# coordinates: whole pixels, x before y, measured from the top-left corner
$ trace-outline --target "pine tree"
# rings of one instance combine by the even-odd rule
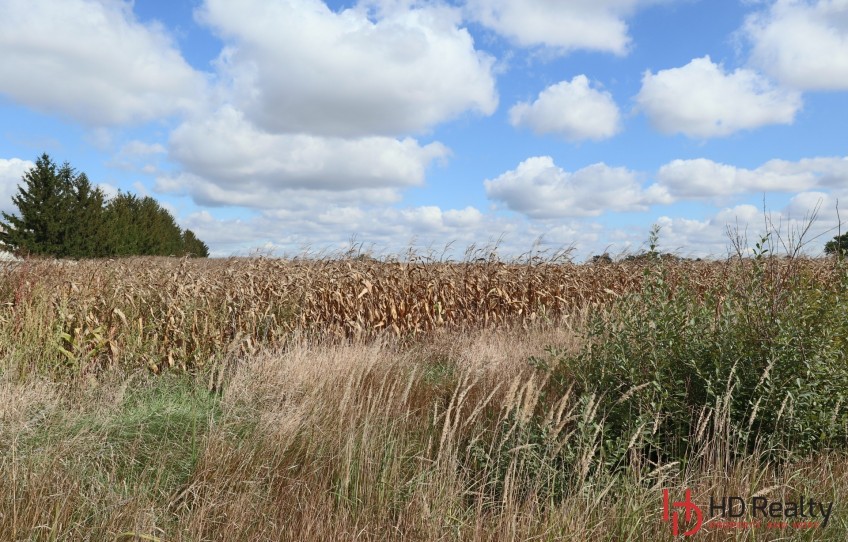
[[[105,219],[111,234],[107,245],[110,253],[118,256],[132,255],[181,256],[186,254],[184,235],[171,214],[151,197],[139,198],[133,194],[120,193],[106,204]],[[202,254],[199,246],[194,245],[198,255]],[[208,255],[208,249],[204,256]]]
[[[190,257],[209,257],[209,251],[208,247],[204,242],[197,238],[195,234],[190,229],[186,229],[183,233],[183,254]]]
[[[3,212],[2,232],[0,232],[0,244],[3,249],[18,255],[61,255],[64,250],[65,235],[67,228],[68,197],[72,172],[67,163],[59,170],[46,153],[36,160],[35,167],[29,170],[23,177],[23,185],[18,187],[18,193],[11,199],[18,209],[17,215]]]
[[[140,216],[142,224],[142,253],[146,255],[173,256],[183,255],[182,232],[171,214],[165,209],[161,207],[155,199],[148,196],[141,199],[140,204]]]
[[[135,255],[182,256],[187,254],[208,257],[208,247],[187,229],[184,233],[170,213],[151,197],[140,198],[131,194],[121,193],[107,202],[102,190],[93,186],[85,173],[76,173],[67,162],[58,168],[45,153],[37,161],[35,166],[24,175],[23,182],[13,200],[18,209],[18,214],[1,213],[5,222],[0,222],[0,249],[19,255],[45,255],[57,257],[86,258]]]
[[[105,197],[101,189],[93,187],[85,174],[82,173],[71,178],[71,188],[68,196],[69,200],[63,255],[74,258],[89,258],[109,255],[106,251],[106,239],[108,232],[105,222],[104,207]]]
[[[137,205],[138,198],[131,194],[120,192],[107,203],[104,211],[105,219],[109,232],[106,242],[106,250],[109,255],[120,256],[139,254],[141,232],[139,226],[136,222],[136,216],[135,209]]]

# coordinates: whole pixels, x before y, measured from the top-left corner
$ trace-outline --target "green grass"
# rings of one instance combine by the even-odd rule
[[[103,446],[115,457],[117,482],[139,482],[164,493],[170,493],[188,481],[201,454],[206,432],[220,414],[219,398],[184,376],[169,375],[159,379],[151,379],[139,389],[131,389],[115,416],[107,421],[102,428],[104,437]]]

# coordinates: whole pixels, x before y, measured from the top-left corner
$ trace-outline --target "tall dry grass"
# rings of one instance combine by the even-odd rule
[[[774,466],[754,455],[727,468],[717,463],[644,465],[615,472],[596,469],[601,445],[585,427],[603,422],[600,412],[570,389],[560,390],[525,360],[548,344],[576,352],[582,339],[566,326],[444,335],[411,349],[391,343],[361,345],[289,345],[285,350],[246,357],[230,368],[223,394],[209,394],[202,379],[187,377],[112,373],[74,386],[44,381],[0,384],[0,533],[3,540],[605,540],[670,540],[670,527],[661,520],[662,488],[692,487],[698,500],[713,494],[751,494],[765,489],[771,497],[811,494],[837,502],[837,509],[826,531],[741,531],[732,535],[737,540],[798,539],[840,539],[848,533],[842,502],[848,494],[848,460],[837,454]],[[556,449],[569,448],[575,453],[573,470],[558,465]],[[707,530],[698,539],[727,540],[728,532]],[[699,444],[705,451],[722,443],[705,437]]]
[[[766,495],[777,500],[807,495],[836,503],[827,528],[718,530],[706,525],[699,540],[840,540],[848,538],[848,457],[845,453],[848,411],[838,395],[845,390],[845,272],[837,262],[818,260],[760,258],[725,262],[652,261],[593,266],[531,262],[523,266],[492,261],[468,263],[238,260],[205,262],[146,260],[69,264],[30,261],[6,274],[0,283],[4,301],[0,330],[0,540],[670,540],[670,525],[662,520],[662,489],[680,496],[687,487],[702,505],[712,495]]]

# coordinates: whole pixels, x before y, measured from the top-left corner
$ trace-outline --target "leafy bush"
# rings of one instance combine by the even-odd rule
[[[756,449],[772,453],[805,452],[848,442],[848,364],[846,360],[846,335],[848,331],[845,271],[838,282],[829,285],[813,279],[800,267],[760,251],[755,259],[729,262],[726,285],[701,289],[695,276],[670,282],[662,260],[647,269],[643,290],[618,298],[608,310],[598,311],[591,317],[588,346],[578,356],[562,357],[554,370],[578,380],[584,394],[595,393],[601,398],[600,414],[603,418],[604,454],[609,464],[618,464],[636,447],[650,460],[684,461],[706,451],[724,450],[727,458]]]

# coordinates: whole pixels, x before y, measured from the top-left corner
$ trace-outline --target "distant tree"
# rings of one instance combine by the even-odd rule
[[[23,183],[12,200],[18,209],[18,214],[2,213],[3,220],[0,241],[3,249],[18,255],[64,255],[68,218],[68,201],[73,179],[73,173],[70,167],[66,164],[59,169],[46,153],[36,160],[35,166],[25,173],[22,179]]]
[[[842,256],[848,254],[848,232],[839,236],[835,236],[832,240],[826,243],[825,248],[825,254],[836,254]]]
[[[75,258],[87,258],[104,256],[108,255],[106,240],[109,233],[105,220],[104,207],[105,196],[100,188],[93,187],[85,174],[80,174],[72,177],[68,193],[67,214],[64,239],[64,253],[60,255]]]
[[[57,257],[86,258],[110,256],[147,255],[208,257],[208,247],[189,230],[182,231],[171,214],[151,197],[141,197],[122,192],[107,202],[103,191],[93,186],[84,173],[77,173],[66,163],[58,168],[47,154],[43,154],[23,177],[23,181],[12,201],[19,208],[16,214],[2,213],[3,220],[0,224],[0,249],[19,255],[47,255]]]
[[[144,255],[181,256],[183,251],[182,232],[171,214],[159,205],[152,197],[146,196],[140,200],[138,215],[141,227],[142,244],[140,253]]]
[[[209,251],[208,247],[204,242],[197,238],[195,234],[187,228],[183,233],[183,254],[190,257],[209,257]]]
[[[131,194],[120,193],[107,203],[105,213],[105,221],[111,234],[107,243],[109,253],[120,256],[135,255],[181,256],[186,254],[184,234],[170,213],[149,196],[141,198]],[[198,241],[192,232],[192,237]]]
[[[119,193],[106,204],[104,211],[104,221],[107,226],[108,232],[106,239],[106,252],[111,255],[118,256],[127,256],[139,253],[140,247],[141,230],[135,219],[137,202],[138,198],[130,194]]]

